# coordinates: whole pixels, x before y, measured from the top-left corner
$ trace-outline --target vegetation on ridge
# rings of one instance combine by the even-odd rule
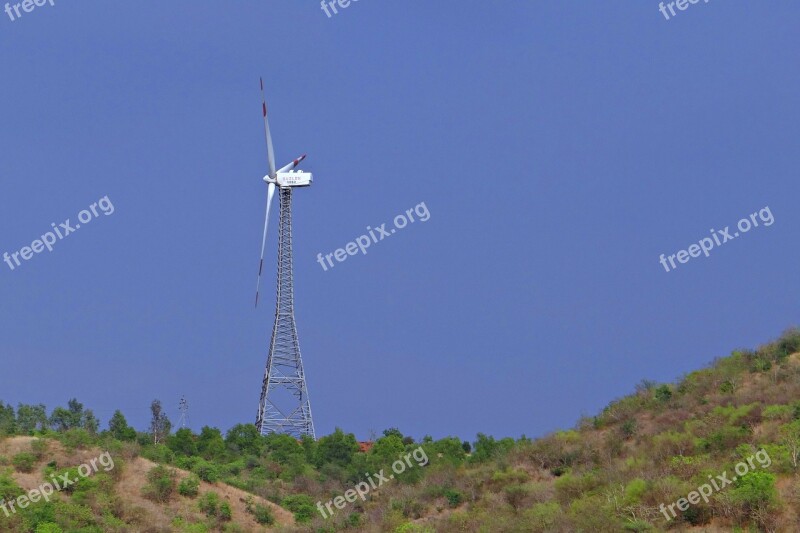
[[[739,350],[669,385],[642,380],[633,394],[612,402],[595,417],[582,419],[575,428],[538,439],[495,439],[480,433],[472,444],[453,437],[436,440],[424,436],[419,442],[395,429],[386,430],[369,451],[362,453],[354,436],[339,429],[317,441],[278,435],[260,436],[253,425],[241,423],[224,434],[215,428],[172,430],[159,406],[153,405],[154,422],[148,432],[136,432],[117,410],[104,432],[93,413],[75,400],[47,415],[44,405],[0,405],[0,498],[9,501],[106,450],[114,457],[115,468],[88,476],[49,499],[23,507],[7,516],[0,509],[0,530],[9,532],[204,531],[257,531],[266,528],[284,531],[498,532],[788,531],[800,530],[800,484],[797,477],[800,447],[800,330],[790,330],[777,340],[754,350]],[[318,509],[379,471],[390,473],[393,462],[421,447],[429,461],[423,466],[416,464],[342,508],[327,520]],[[733,477],[736,464],[751,458],[749,471],[695,503],[679,507],[674,518],[663,510],[724,473]],[[770,461],[753,462],[756,453]]]

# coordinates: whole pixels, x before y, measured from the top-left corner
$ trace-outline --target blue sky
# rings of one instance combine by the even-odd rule
[[[276,232],[270,233],[262,307],[252,308],[263,218],[265,160],[258,77],[265,77],[278,165],[306,152],[315,185],[294,195],[294,232],[297,321],[317,433],[323,436],[339,426],[363,438],[393,425],[414,436],[539,436],[596,412],[644,378],[669,381],[739,347],[758,345],[798,322],[798,194],[800,83],[796,2],[700,2],[666,21],[655,2],[393,2],[361,0],[329,19],[315,1],[79,3],[57,0],[12,21],[1,12],[0,253],[17,251],[106,195],[115,207],[13,271],[0,262],[0,400],[57,406],[75,395],[106,422],[117,407],[139,428],[147,426],[149,401],[159,397],[175,422],[181,394],[189,400],[191,425],[228,427],[255,419],[273,314]],[[776,220],[667,273],[657,261],[768,205]],[[326,272],[315,260],[423,201],[432,215]]]

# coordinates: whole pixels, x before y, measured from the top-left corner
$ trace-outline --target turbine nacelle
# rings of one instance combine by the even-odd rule
[[[306,187],[311,185],[313,181],[313,177],[312,173],[301,171],[290,171],[286,172],[278,172],[276,180],[279,187]]]
[[[313,174],[306,172],[293,170],[306,158],[305,154],[284,167],[276,171],[274,178],[269,175],[264,176],[263,179],[266,183],[278,185],[280,187],[306,187],[311,185],[313,181]]]

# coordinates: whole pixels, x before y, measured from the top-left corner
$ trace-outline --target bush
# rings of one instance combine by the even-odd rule
[[[632,418],[627,420],[622,424],[621,429],[622,434],[625,439],[629,439],[633,437],[636,433],[637,429],[637,423],[636,419]]]
[[[462,493],[456,490],[452,489],[447,489],[444,493],[445,497],[448,501],[449,506],[453,508],[458,507],[462,503],[464,499]]]
[[[223,502],[220,506],[219,515],[220,520],[226,521],[230,521],[232,518],[232,511],[230,506],[227,502]]]
[[[585,495],[602,484],[594,473],[590,472],[579,476],[569,473],[565,474],[557,479],[554,484],[557,498],[561,503],[568,503]]]
[[[548,502],[546,503],[539,503],[524,512],[524,516],[526,524],[532,532],[546,532],[556,530],[555,526],[558,519],[562,514],[561,506],[554,502]]]
[[[762,415],[765,419],[787,421],[793,417],[794,409],[791,405],[784,405],[778,404],[776,405],[769,405],[764,408]]]
[[[772,365],[770,361],[763,359],[759,357],[753,360],[751,364],[750,370],[755,373],[760,372],[765,372],[771,369]]]
[[[771,506],[777,502],[777,490],[775,486],[776,477],[772,474],[761,471],[753,471],[737,479],[734,483],[734,488],[732,492],[734,499],[744,506],[749,512],[763,506]]]
[[[151,469],[147,474],[147,478],[148,482],[142,490],[143,496],[156,502],[165,503],[169,501],[176,487],[176,473],[171,469],[160,465]]]
[[[673,394],[670,386],[665,384],[660,386],[655,389],[654,397],[657,402],[661,403],[667,403],[671,399]]]
[[[86,429],[74,428],[68,430],[61,435],[60,440],[69,450],[80,449],[88,449],[93,443],[93,437]]]
[[[200,483],[200,479],[196,475],[192,474],[187,477],[183,479],[180,483],[178,487],[178,491],[180,495],[193,498],[198,495]]]
[[[41,523],[36,526],[35,533],[63,533],[63,530],[57,524],[50,522]]]
[[[303,494],[289,495],[281,501],[281,506],[293,512],[298,523],[302,523],[310,521],[314,514],[315,510],[312,498],[310,496]]]
[[[514,485],[508,486],[504,488],[504,495],[508,504],[511,505],[515,512],[519,511],[524,505],[530,494],[530,489],[525,485],[518,484]]]
[[[349,528],[358,528],[361,524],[361,519],[362,515],[358,513],[351,513],[345,521],[345,526]]]
[[[478,433],[476,442],[473,448],[473,453],[470,458],[470,462],[475,463],[480,463],[485,462],[491,459],[496,459],[501,458],[506,455],[515,444],[513,439],[507,438],[496,441],[494,437],[488,436],[482,433]]]
[[[12,459],[12,462],[16,470],[20,472],[28,473],[32,472],[37,461],[37,458],[32,453],[25,452],[14,455]]]
[[[219,497],[215,492],[206,492],[199,498],[198,503],[200,510],[210,517],[214,517],[218,516],[220,504]]]
[[[220,476],[217,466],[204,460],[200,460],[194,465],[193,472],[201,479],[209,483],[214,483],[219,480]]]
[[[49,445],[48,441],[44,439],[34,439],[31,443],[31,450],[33,454],[37,460],[41,460],[45,455],[48,451]]]
[[[254,518],[259,524],[268,526],[274,524],[275,520],[274,515],[270,507],[260,504],[256,504],[248,507],[248,511],[254,516]]]
[[[624,494],[623,505],[635,505],[640,503],[648,488],[648,483],[643,479],[635,478],[626,485],[624,489]]]
[[[4,472],[0,472],[0,500],[10,501],[25,493],[23,489],[19,487],[11,475],[10,471],[6,471]]]

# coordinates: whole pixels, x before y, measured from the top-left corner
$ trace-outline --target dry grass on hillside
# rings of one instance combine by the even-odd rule
[[[157,464],[141,457],[115,457],[115,464],[122,465],[121,472],[117,472],[116,494],[120,501],[119,509],[122,520],[134,525],[143,533],[172,531],[172,522],[178,516],[189,522],[203,522],[205,517],[198,508],[196,500],[175,494],[167,504],[156,503],[142,496],[142,489],[147,483],[147,472]],[[232,521],[248,532],[265,531],[265,527],[258,524],[246,509],[246,498],[251,497],[253,502],[271,508],[276,520],[275,526],[291,526],[295,523],[293,514],[271,502],[226,484],[201,482],[199,493],[216,492],[222,502],[227,502],[232,510]],[[19,486],[26,490],[36,489],[45,481],[44,469],[48,462],[55,461],[60,469],[88,463],[102,454],[103,450],[96,449],[78,450],[68,450],[60,442],[47,439],[48,450],[31,473],[14,472],[13,476]],[[0,455],[10,458],[19,453],[32,451],[34,437],[20,436],[0,440]],[[173,468],[177,474],[178,482],[190,475],[188,471]]]

